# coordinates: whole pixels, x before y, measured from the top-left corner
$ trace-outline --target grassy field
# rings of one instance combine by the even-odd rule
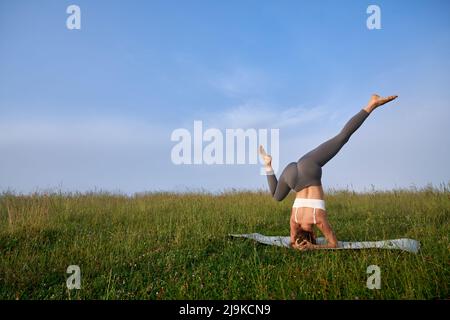
[[[270,235],[288,235],[290,209],[294,195],[280,203],[271,199],[266,192],[232,192],[219,195],[155,193],[130,197],[105,193],[16,195],[9,193],[0,194],[0,299],[420,299],[449,298],[450,259],[450,194],[448,189],[438,190],[429,188],[421,190],[404,190],[361,194],[345,191],[328,193],[325,199],[330,220],[339,240],[376,240],[406,237],[420,240],[422,248],[418,254],[382,249],[299,252],[284,248],[266,246],[243,239],[230,239],[226,234],[258,232]],[[79,265],[81,269],[81,290],[68,290],[66,286],[66,270],[69,265]],[[373,263],[381,268],[381,290],[369,290],[366,286],[367,277],[366,268]]]

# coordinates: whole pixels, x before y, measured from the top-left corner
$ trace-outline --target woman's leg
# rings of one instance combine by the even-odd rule
[[[323,143],[313,150],[303,156],[300,160],[307,158],[321,167],[326,164],[329,160],[335,156],[342,147],[349,139],[352,134],[360,127],[369,114],[370,113],[363,109],[349,120],[340,133],[331,139]],[[279,179],[276,178],[271,167],[267,168],[267,178],[271,194],[276,201],[281,201],[289,194],[290,190],[295,188],[297,181],[298,169],[296,163],[290,163],[283,171]],[[263,148],[259,150],[263,156],[267,156]]]
[[[269,186],[270,192],[274,199],[281,201],[289,194],[290,190],[294,188],[296,183],[297,175],[297,167],[296,163],[292,162],[286,166],[278,179],[277,179],[275,175],[271,164],[272,160],[271,156],[267,154],[262,145],[259,146],[259,152],[263,159],[265,164],[265,169]]]
[[[297,162],[299,162],[303,159],[308,158],[321,167],[325,165],[328,161],[334,157],[348,140],[353,133],[357,130],[372,111],[378,107],[387,103],[397,98],[397,96],[391,96],[384,98],[377,95],[373,95],[366,107],[359,112],[349,120],[339,134],[319,146],[306,154]],[[281,175],[279,180],[273,175],[273,171],[271,165],[272,157],[267,154],[262,146],[260,146],[260,153],[264,160],[266,168],[268,182],[271,193],[274,198],[279,201],[283,200],[288,195],[290,190],[296,188],[298,169],[296,163],[290,163],[285,169]]]
[[[272,170],[266,172],[268,182],[269,186],[270,192],[273,198],[278,201],[282,201],[289,193],[295,186],[296,181],[297,177],[297,168],[296,163],[289,163],[283,171],[278,180]]]
[[[327,141],[323,143],[313,150],[304,155],[299,161],[303,159],[307,158],[312,160],[320,166],[323,166],[336,155],[349,139],[354,132],[361,126],[364,121],[368,116],[370,112],[364,109],[362,109],[348,121],[344,127],[339,134]]]
[[[304,155],[299,161],[305,158],[309,158],[322,167],[338,153],[338,152],[349,139],[352,134],[357,130],[372,111],[381,106],[397,98],[397,96],[380,97],[379,95],[375,94],[371,96],[368,105],[350,119],[338,135],[318,146],[318,147]]]

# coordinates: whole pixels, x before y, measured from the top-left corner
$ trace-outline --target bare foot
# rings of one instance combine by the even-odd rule
[[[381,106],[397,98],[399,96],[395,95],[394,95],[386,97],[380,97],[379,95],[375,94],[373,94],[370,99],[367,105],[364,109],[370,113],[372,111],[380,106]]]
[[[263,146],[261,144],[259,147],[259,152],[263,160],[266,167],[271,167],[272,156],[271,158],[271,156],[267,154]]]

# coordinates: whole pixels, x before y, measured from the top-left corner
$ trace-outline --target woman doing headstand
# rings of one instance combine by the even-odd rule
[[[291,189],[297,191],[291,214],[290,225],[290,232],[291,246],[300,250],[327,248],[337,248],[337,239],[328,221],[325,209],[324,194],[321,183],[322,167],[334,157],[374,109],[395,99],[398,96],[391,96],[384,98],[373,94],[368,104],[349,120],[339,134],[304,155],[296,162],[289,163],[282,172],[278,180],[274,174],[271,164],[272,159],[260,145],[260,153],[264,161],[270,191],[274,199],[281,202],[289,193]],[[321,230],[327,241],[325,245],[316,244],[313,224]]]

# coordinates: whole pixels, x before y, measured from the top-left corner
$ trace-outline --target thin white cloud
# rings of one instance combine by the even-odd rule
[[[263,103],[253,102],[247,102],[220,113],[211,115],[207,117],[206,122],[210,123],[215,126],[223,128],[289,128],[297,125],[311,123],[333,115],[323,107],[314,107],[310,108],[302,107],[294,107],[282,108],[275,106],[271,106]]]
[[[127,119],[105,118],[96,118],[98,119],[82,120],[58,119],[47,120],[5,120],[0,123],[0,145],[10,144],[11,145],[25,143],[65,144],[98,145],[123,145],[121,144],[134,145],[145,144],[145,145],[158,143],[163,139],[168,137],[167,130],[159,125],[146,123],[142,121]]]
[[[263,93],[269,84],[269,79],[262,70],[253,69],[241,67],[235,67],[229,71],[221,73],[212,78],[209,82],[212,87],[218,90],[225,95],[231,97],[238,97]]]

